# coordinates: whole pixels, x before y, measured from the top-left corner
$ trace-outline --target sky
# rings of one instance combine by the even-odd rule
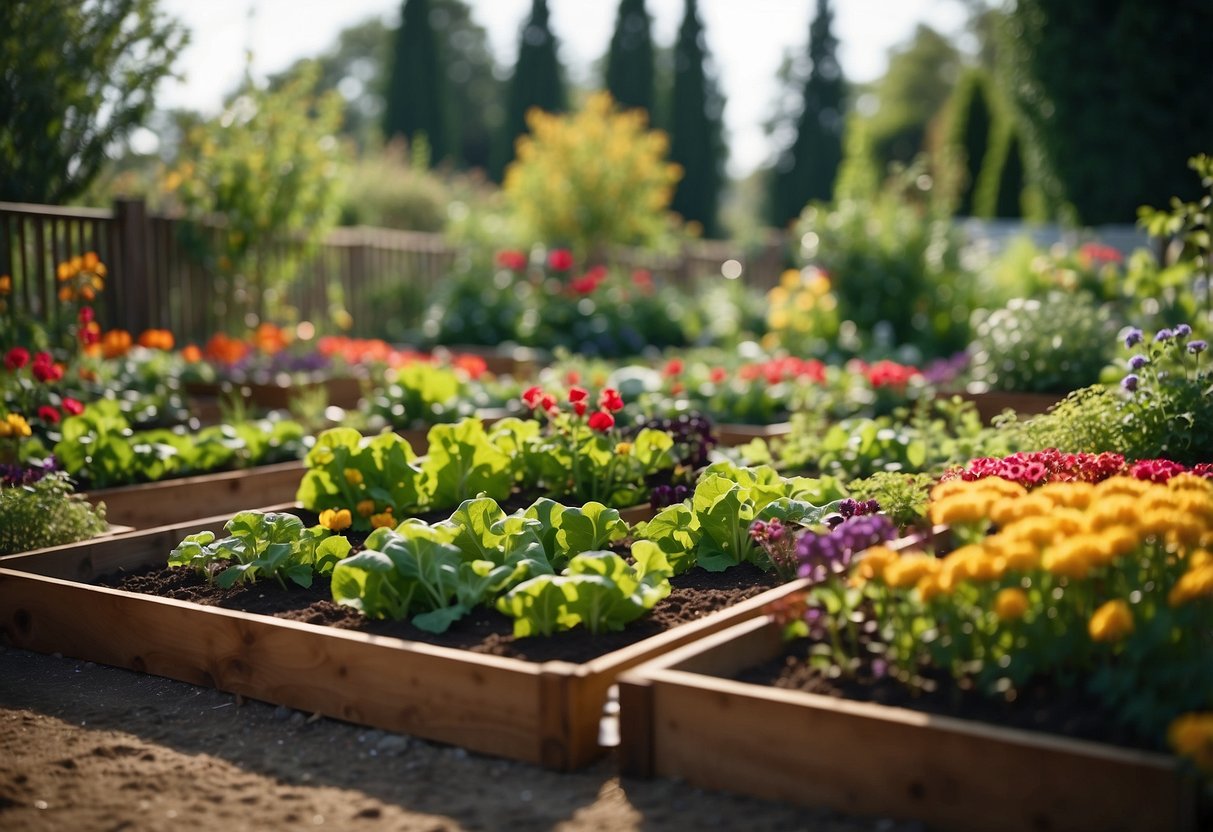
[[[258,77],[281,70],[298,58],[319,54],[331,46],[342,29],[371,17],[381,17],[394,26],[399,20],[401,0],[162,0],[161,9],[185,23],[192,38],[177,66],[183,79],[165,81],[157,103],[164,107],[185,107],[212,114],[241,77],[246,50],[252,49],[254,75]],[[772,113],[778,92],[775,75],[785,49],[805,50],[814,0],[700,0],[699,7],[708,46],[725,99],[725,119],[731,152],[729,171],[740,177],[769,160],[776,151],[762,131],[762,122]],[[835,3],[834,33],[840,42],[839,59],[846,78],[854,82],[871,81],[884,73],[889,48],[909,40],[920,21],[948,35],[961,35],[966,15],[959,0],[841,0]],[[614,25],[619,0],[549,0],[552,28],[559,44],[561,60],[574,81],[591,82],[590,66],[606,52]],[[531,0],[470,0],[473,16],[486,30],[498,63],[512,66],[520,27],[530,12]],[[673,44],[683,13],[683,0],[648,0],[646,6],[653,19],[654,40],[663,45]]]

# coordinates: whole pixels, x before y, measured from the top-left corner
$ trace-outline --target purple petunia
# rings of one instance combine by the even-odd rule
[[[1138,354],[1131,357],[1128,362],[1129,369],[1136,371],[1141,369],[1149,363],[1148,358],[1144,355]]]
[[[1126,348],[1130,348],[1142,342],[1143,338],[1143,334],[1141,329],[1134,327],[1129,330],[1124,337],[1124,341]]]
[[[1135,392],[1138,388],[1140,380],[1136,374],[1130,374],[1125,376],[1121,382],[1121,387],[1128,392]]]
[[[796,555],[799,560],[798,575],[818,584],[833,575],[845,573],[855,555],[872,546],[890,539],[896,534],[896,527],[886,515],[857,515],[843,520],[823,535],[808,530],[797,540]]]

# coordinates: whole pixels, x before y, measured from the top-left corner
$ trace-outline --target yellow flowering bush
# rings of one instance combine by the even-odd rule
[[[649,244],[657,242],[668,226],[666,211],[682,169],[665,160],[669,141],[663,132],[648,129],[645,112],[638,110],[619,111],[608,93],[595,93],[589,97],[581,111],[568,115],[553,115],[533,108],[526,118],[531,132],[518,140],[516,160],[506,169],[504,194],[515,216],[522,238],[566,245],[585,256],[597,256],[605,245],[617,244]]]
[[[789,269],[782,274],[779,284],[767,293],[767,331],[762,345],[769,351],[782,349],[796,356],[824,355],[837,339],[839,328],[838,304],[827,273],[813,265],[800,269]]]
[[[912,682],[924,660],[996,693],[1014,689],[1035,678],[1051,677],[1068,685],[1079,679],[1113,716],[1149,743],[1161,746],[1170,724],[1172,746],[1197,759],[1202,752],[1195,723],[1174,722],[1183,714],[1213,711],[1213,482],[1196,475],[1158,484],[1117,476],[1100,483],[1055,483],[1028,493],[1022,486],[994,477],[969,482],[949,481],[935,487],[930,508],[933,521],[951,523],[960,547],[940,557],[922,552],[893,553],[881,547],[858,558],[850,579],[872,599],[890,659],[901,677]]]

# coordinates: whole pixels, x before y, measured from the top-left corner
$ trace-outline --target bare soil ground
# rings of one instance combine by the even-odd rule
[[[620,779],[609,759],[575,774],[561,774],[252,701],[238,701],[233,695],[124,670],[0,647],[0,830],[199,830],[207,832],[317,828],[371,832],[377,830],[672,830],[719,829],[827,832],[908,832],[922,827],[880,819],[861,819],[698,790],[673,781]]]

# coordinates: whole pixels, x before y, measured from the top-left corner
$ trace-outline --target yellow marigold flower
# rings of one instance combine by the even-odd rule
[[[1004,526],[1030,516],[1041,516],[1049,514],[1054,508],[1054,503],[1046,497],[1036,494],[1032,494],[1021,497],[1002,497],[991,504],[989,511],[990,518],[999,526]]]
[[[352,523],[352,517],[349,509],[325,509],[320,513],[319,520],[320,525],[334,532],[341,531],[350,527]]]
[[[963,546],[949,555],[942,563],[942,569],[946,575],[948,587],[958,580],[965,581],[982,582],[998,579],[1005,571],[1005,561],[978,545]]]
[[[98,255],[94,252],[89,252],[85,253],[82,259],[82,268],[91,271],[97,268],[97,267],[100,262]]]
[[[344,471],[344,476],[348,484],[352,486],[357,486],[363,484],[364,479],[362,473],[358,469],[352,468],[346,468]]]
[[[1190,491],[1213,496],[1213,481],[1189,472],[1184,472],[1173,477],[1165,484],[1170,491]]]
[[[1150,490],[1150,484],[1132,477],[1120,475],[1109,478],[1095,485],[1097,499],[1102,500],[1113,495],[1121,495],[1136,498],[1142,496]]]
[[[915,586],[924,577],[937,572],[940,568],[940,562],[932,555],[921,553],[904,554],[884,568],[883,579],[890,587],[903,588]]]
[[[1213,774],[1213,712],[1192,712],[1177,717],[1169,726],[1167,734],[1170,746],[1178,755],[1189,758],[1200,768]]]
[[[1197,599],[1205,597],[1213,598],[1213,564],[1208,564],[1193,568],[1181,576],[1168,594],[1168,603],[1173,607],[1182,605]]]
[[[1173,503],[1176,509],[1202,521],[1207,525],[1213,525],[1213,494],[1190,490],[1185,491],[1173,492]]]
[[[976,480],[972,485],[979,486],[982,491],[999,495],[1005,497],[1025,496],[1028,492],[1026,487],[1019,483],[996,476]]]
[[[1096,642],[1114,642],[1122,639],[1133,632],[1134,624],[1132,612],[1127,602],[1121,599],[1115,599],[1105,603],[1093,614],[1089,622],[1088,629],[1090,637]]]
[[[1011,538],[1001,535],[997,535],[985,541],[984,545],[987,550],[1002,560],[1005,570],[1024,572],[1032,570],[1038,567],[1040,563],[1040,550],[1028,540]]]
[[[1114,560],[1132,552],[1140,546],[1141,542],[1139,533],[1134,529],[1122,526],[1111,526],[1096,533],[1100,538],[1105,551],[1109,560]]]
[[[949,525],[979,523],[987,519],[989,507],[996,497],[993,493],[976,494],[972,493],[959,493],[934,503],[929,507],[932,523]]]
[[[920,600],[924,603],[930,603],[935,597],[948,594],[952,587],[951,583],[945,584],[940,573],[925,574],[917,583],[916,587]]]
[[[619,442],[615,448],[615,454],[619,456],[625,456],[631,453],[633,446],[631,442]]]
[[[1207,524],[1199,517],[1177,511],[1173,516],[1170,525],[1165,532],[1165,540],[1172,546],[1177,548],[1194,549],[1199,546],[1207,529]]]
[[[1048,483],[1032,491],[1033,495],[1047,498],[1056,506],[1079,509],[1086,509],[1090,504],[1095,492],[1094,484],[1076,481],[1074,482],[1056,482]]]
[[[360,516],[365,518],[370,516],[375,513],[375,500],[367,499],[358,502],[356,505],[356,511]]]
[[[373,528],[388,527],[393,527],[397,524],[392,512],[391,506],[385,508],[384,513],[375,514],[370,517],[370,523]]]
[[[1135,528],[1139,525],[1139,518],[1141,509],[1135,497],[1126,495],[1116,495],[1109,497],[1105,497],[1101,494],[1099,499],[1095,502],[1087,513],[1089,528],[1094,531],[1113,526],[1119,526]]]
[[[73,270],[72,266],[70,262],[62,262],[58,264],[56,272],[57,280],[61,282],[64,282],[71,279],[75,274],[77,270]]]
[[[953,495],[966,492],[972,483],[957,479],[953,479],[938,483],[932,489],[930,493],[930,500],[933,502],[942,500]]]
[[[1042,517],[1029,517],[1005,527],[1002,531],[1002,536],[1009,540],[1022,540],[1027,541],[1039,548],[1050,545],[1062,532],[1056,520],[1050,516]]]
[[[1196,569],[1208,565],[1213,565],[1213,553],[1206,549],[1200,549],[1191,553],[1188,557],[1188,564],[1190,569]]]
[[[1012,587],[1000,590],[997,594],[994,601],[994,612],[1001,621],[1011,621],[1021,619],[1025,614],[1029,605],[1028,597],[1022,589]]]
[[[31,428],[25,418],[19,414],[11,413],[6,416],[3,424],[7,432],[3,435],[16,437],[20,438],[32,436]]]
[[[861,581],[876,580],[882,579],[884,571],[888,565],[898,560],[898,555],[884,546],[876,546],[868,549],[860,555],[854,570],[854,576]]]

